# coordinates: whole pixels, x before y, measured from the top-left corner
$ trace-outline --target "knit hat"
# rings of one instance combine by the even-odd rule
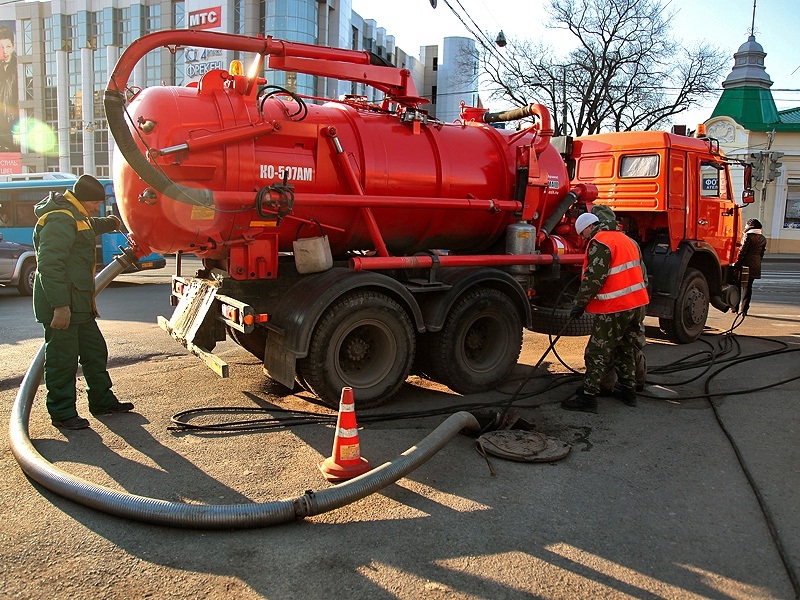
[[[576,233],[581,234],[583,230],[592,225],[599,222],[599,218],[594,214],[588,212],[582,214],[576,219],[575,226]]]
[[[80,176],[73,186],[73,193],[80,202],[104,202],[106,196],[104,186],[93,176],[84,174]]]
[[[746,223],[746,229],[762,229],[762,224],[758,219],[752,218],[753,219],[749,219]]]

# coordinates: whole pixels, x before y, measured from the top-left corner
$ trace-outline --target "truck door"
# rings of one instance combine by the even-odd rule
[[[694,232],[690,235],[688,230],[689,204],[688,200],[690,196],[687,179],[687,157],[685,152],[671,151],[669,155],[668,219],[671,243],[673,251],[682,239],[693,239]]]
[[[732,255],[736,234],[733,229],[734,223],[734,212],[730,196],[730,186],[724,165],[713,160],[696,157],[699,177],[694,193],[698,199],[697,220],[697,239],[707,242],[714,248],[720,260],[723,265],[730,261]]]

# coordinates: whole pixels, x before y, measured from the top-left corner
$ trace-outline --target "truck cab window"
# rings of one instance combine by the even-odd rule
[[[700,183],[701,187],[700,192],[701,197],[720,197],[720,176],[718,167],[709,163],[703,162],[701,165],[701,178]]]
[[[659,170],[659,156],[654,154],[652,155],[645,155],[625,156],[621,157],[620,166],[620,178],[650,178],[658,176]]]

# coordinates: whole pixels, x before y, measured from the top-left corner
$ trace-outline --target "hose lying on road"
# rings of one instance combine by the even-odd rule
[[[282,524],[336,509],[356,501],[393,483],[423,464],[464,428],[477,433],[480,428],[475,416],[464,411],[453,414],[423,440],[403,453],[396,459],[336,487],[315,492],[309,490],[299,497],[263,503],[228,505],[191,505],[166,501],[129,494],[95,484],[61,470],[45,459],[34,447],[29,437],[28,426],[33,401],[43,374],[45,346],[41,346],[23,380],[12,408],[9,429],[10,446],[17,461],[28,476],[46,488],[79,504],[117,516],[152,524],[201,529],[236,529]],[[131,263],[123,258],[106,267],[95,279],[98,293]]]

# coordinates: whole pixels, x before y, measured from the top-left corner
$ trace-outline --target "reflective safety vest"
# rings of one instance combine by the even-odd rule
[[[619,312],[639,307],[647,304],[649,299],[641,265],[639,248],[635,242],[624,233],[620,231],[601,231],[597,232],[593,238],[609,248],[611,252],[611,265],[607,276],[596,296],[586,305],[586,312],[596,314],[605,314]],[[588,250],[583,266],[584,272],[588,265]]]

